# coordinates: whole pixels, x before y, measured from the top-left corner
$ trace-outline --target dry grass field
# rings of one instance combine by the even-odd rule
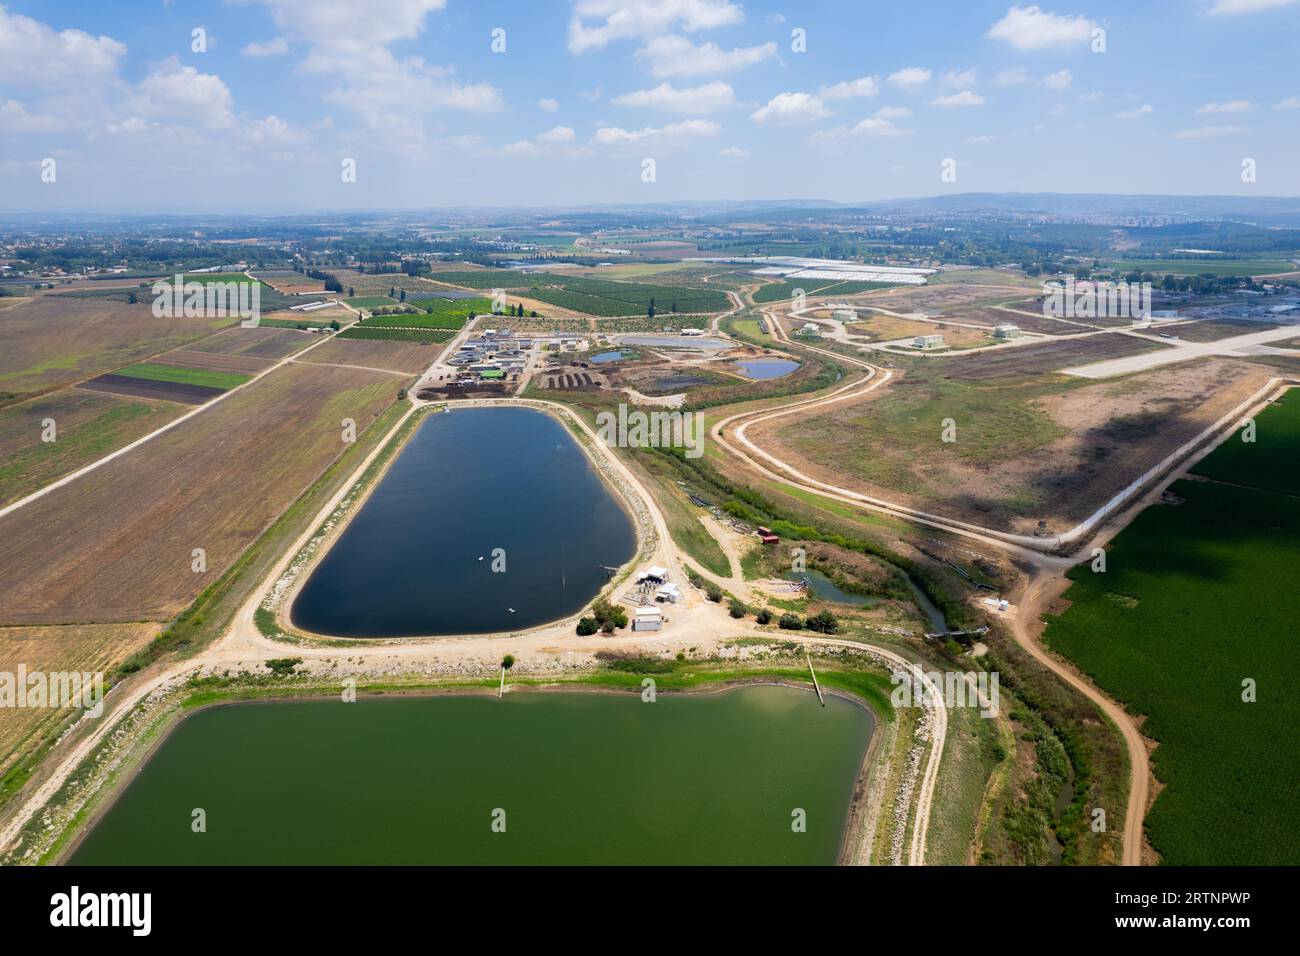
[[[130,305],[110,300],[69,298],[48,295],[14,300],[15,304],[0,310],[0,403],[7,393],[15,395],[45,391],[86,379],[194,341],[236,321],[232,319],[155,319],[148,304]]]
[[[103,623],[166,619],[182,609],[209,583],[344,449],[342,420],[354,419],[358,433],[396,399],[394,377],[383,373],[327,366],[294,365],[281,368],[163,435],[0,520],[0,624]],[[192,552],[199,547],[206,551],[206,572],[194,572]]]
[[[1039,375],[998,382],[944,379],[931,370],[938,360],[920,364],[865,401],[805,418],[785,418],[750,429],[749,436],[802,471],[826,482],[1001,530],[1032,532],[1040,519],[1057,531],[1079,522],[1130,481],[1260,388],[1272,373],[1264,366],[1231,359],[1204,359],[1109,381],[1068,380],[1059,375]],[[944,418],[956,421],[956,442],[940,440]]]
[[[186,351],[192,351],[264,360],[268,364],[295,353],[319,340],[319,336],[294,329],[267,327],[244,328],[238,327],[223,331],[189,347]],[[167,361],[165,357],[158,361]]]
[[[159,624],[78,625],[59,627],[0,627],[0,672],[16,673],[21,664],[29,673],[72,671],[80,673],[107,673],[115,665],[143,646],[159,632]],[[73,713],[69,709],[29,708],[0,708],[0,779],[16,763],[51,740]]]
[[[377,368],[413,374],[421,373],[432,364],[445,348],[447,343],[418,343],[394,341],[346,339],[336,339],[313,350],[302,359],[303,364],[326,364],[349,365]]]
[[[166,401],[125,398],[73,388],[50,393],[0,410],[0,507],[16,500],[161,426],[185,412],[186,406]],[[54,442],[43,441],[45,422],[51,418],[54,423]]]
[[[1166,347],[1149,340],[1119,333],[1098,333],[1054,340],[957,358],[932,360],[941,376],[956,380],[970,382],[1004,380],[1056,371],[1068,367],[1160,349]]]
[[[893,316],[871,313],[864,320],[848,326],[849,334],[866,342],[875,343],[926,335],[939,334],[943,336],[947,347],[958,349],[998,344],[991,332],[942,322],[924,322],[897,318]]]

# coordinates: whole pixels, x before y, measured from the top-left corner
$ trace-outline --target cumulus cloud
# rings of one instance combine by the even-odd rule
[[[675,30],[691,32],[736,24],[743,20],[744,14],[740,6],[727,0],[575,0],[568,30],[568,49],[575,54],[602,48],[614,40],[655,36]]]
[[[908,108],[904,107],[881,107],[874,115],[881,118],[892,119],[903,118],[912,115],[912,111]]]
[[[932,71],[928,69],[919,67],[907,67],[890,74],[886,82],[895,87],[908,91],[914,91],[919,89],[929,82],[932,76]]]
[[[1300,97],[1292,96],[1276,103],[1272,108],[1275,110],[1291,110],[1300,109]]]
[[[1236,113],[1252,111],[1255,105],[1246,100],[1232,100],[1221,103],[1217,102],[1208,102],[1196,110],[1197,114]]]
[[[720,150],[719,155],[730,158],[744,158],[750,155],[749,151],[739,147],[732,146]]]
[[[1012,6],[1004,17],[992,26],[985,36],[1007,42],[1018,49],[1030,50],[1090,41],[1096,22],[1082,15],[1061,15],[1043,11],[1037,4],[1025,7]]]
[[[666,82],[651,89],[636,91],[620,95],[612,100],[615,105],[655,109],[682,114],[703,114],[729,107],[736,101],[731,85],[718,81],[693,88],[677,88]]]
[[[832,115],[818,97],[808,93],[798,92],[786,92],[773,97],[767,104],[751,113],[750,119],[760,123],[793,124],[814,121]]]
[[[537,104],[538,108],[546,112],[556,112],[559,108],[559,104],[557,100],[553,98],[543,98],[538,100]]]
[[[930,105],[942,108],[977,106],[982,106],[985,101],[981,95],[972,91],[968,90],[953,94],[939,96],[929,101]]]
[[[147,75],[138,86],[135,98],[136,111],[145,115],[166,118],[179,118],[213,128],[228,128],[235,124],[233,95],[219,75],[203,73],[193,66],[182,65],[176,56],[171,56]]]
[[[120,62],[127,49],[123,43],[106,36],[96,36],[74,29],[56,31],[48,25],[19,14],[12,14],[0,5],[0,83],[11,83],[39,89],[62,89],[91,86],[116,78]]]
[[[712,41],[696,44],[680,35],[665,35],[649,39],[636,53],[638,60],[648,65],[651,75],[658,79],[672,77],[710,75],[737,71],[775,57],[778,49],[773,41],[750,47],[738,47],[727,50]]]
[[[242,55],[250,57],[267,57],[287,54],[290,50],[287,41],[282,37],[276,37],[267,41],[252,41],[245,45],[241,50]]]
[[[1116,117],[1122,119],[1135,119],[1153,113],[1155,109],[1149,104],[1144,104],[1131,110],[1123,111],[1116,114]]]
[[[1043,83],[1048,89],[1055,90],[1064,90],[1069,88],[1072,84],[1073,77],[1070,69],[1062,69],[1043,77]]]
[[[942,74],[940,82],[946,87],[959,90],[970,87],[975,83],[977,72],[974,68],[961,71],[948,70]]]
[[[822,88],[819,95],[823,100],[833,100],[871,97],[877,95],[879,91],[879,84],[877,78],[873,76],[865,76],[853,80],[842,82]]]
[[[600,127],[591,139],[595,145],[609,147],[643,144],[649,143],[671,145],[681,145],[698,138],[714,136],[720,134],[721,128],[716,122],[695,119],[658,127],[648,127],[638,130],[629,130],[618,127]]]

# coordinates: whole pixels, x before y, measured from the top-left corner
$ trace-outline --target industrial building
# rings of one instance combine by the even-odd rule
[[[994,337],[998,339],[1010,339],[1018,337],[1021,333],[1019,327],[1013,324],[1000,324],[994,328]]]
[[[942,335],[936,334],[916,336],[913,341],[912,346],[919,349],[935,349],[944,347],[944,339]]]

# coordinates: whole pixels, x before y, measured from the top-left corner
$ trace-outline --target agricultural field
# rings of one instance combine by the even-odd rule
[[[402,342],[411,343],[440,343],[447,342],[455,336],[455,331],[450,329],[372,327],[369,323],[354,326],[337,334],[335,339]]]
[[[83,383],[78,388],[123,395],[193,404],[202,404],[250,380],[252,375],[239,372],[197,367],[173,366],[155,362],[149,362],[126,367]]]
[[[396,399],[395,377],[387,373],[330,366],[289,365],[272,373],[149,442],[0,519],[0,625],[164,620],[182,609],[234,559],[344,449],[342,420],[352,418],[359,433]],[[194,571],[195,548],[205,549],[206,570]]]
[[[1278,327],[1275,323],[1239,321],[1198,320],[1192,322],[1180,323],[1163,330],[1184,341],[1195,342],[1208,342],[1265,331]]]
[[[785,301],[791,299],[800,288],[806,296],[853,295],[892,287],[890,283],[885,283],[838,280],[833,281],[806,279],[786,279],[763,285],[752,294],[753,301],[762,304]]]
[[[385,295],[373,295],[371,296],[359,296],[342,300],[345,304],[354,308],[367,310],[398,305],[398,300]]]
[[[1300,764],[1300,735],[1288,731],[1300,720],[1300,673],[1294,665],[1294,569],[1300,560],[1300,498],[1295,497],[1294,462],[1300,458],[1300,403],[1292,391],[1285,401],[1259,415],[1259,428],[1275,440],[1252,446],[1235,434],[1194,469],[1196,478],[1174,482],[1163,503],[1149,507],[1110,543],[1104,575],[1082,564],[1069,574],[1073,583],[1043,634],[1047,645],[1071,659],[1134,714],[1145,715],[1142,732],[1159,743],[1152,754],[1153,773],[1163,784],[1146,818],[1147,836],[1166,865],[1295,865],[1300,863],[1300,793],[1292,770]],[[1243,701],[1243,682],[1257,681],[1257,699]],[[1228,484],[1203,478],[1227,474],[1242,483]],[[1253,461],[1247,456],[1270,447],[1269,458]]]
[[[185,411],[183,405],[161,400],[129,400],[112,395],[72,388],[50,393],[0,410],[0,507],[19,499],[171,421]],[[54,423],[54,441],[42,441],[47,419]]]
[[[167,383],[191,384],[226,390],[239,386],[250,380],[251,376],[243,373],[202,368],[174,366],[153,362],[147,362],[125,367],[116,371],[117,375]]]
[[[148,304],[130,305],[106,299],[89,300],[43,295],[13,300],[17,303],[0,310],[0,404],[26,394],[49,390],[80,381],[195,341],[219,329],[235,324],[237,319],[157,319]]]
[[[452,300],[436,298],[407,302],[419,312],[371,317],[365,324],[393,327],[461,329],[472,315],[490,314],[492,310],[491,299],[477,298]]]
[[[993,339],[991,332],[962,325],[953,325],[943,322],[925,322],[903,319],[873,312],[863,321],[846,326],[851,335],[873,343],[934,334],[943,335],[946,347],[959,349],[997,344],[999,340]]]
[[[271,361],[281,359],[317,342],[319,337],[295,330],[277,327],[264,328],[259,326],[251,328],[237,327],[220,332],[188,347],[188,351],[238,356]]]
[[[750,428],[750,438],[819,480],[999,530],[1032,533],[1041,519],[1055,532],[1081,521],[1133,479],[1250,396],[1270,378],[1268,368],[1230,359],[1205,359],[1113,380],[1091,381],[1046,374],[999,381],[955,379],[939,372],[946,359],[912,360],[902,376],[866,400],[805,417],[793,416]],[[942,422],[951,417],[956,424],[956,442],[942,442]]]
[[[1216,259],[1200,258],[1170,259],[1126,259],[1103,262],[1102,268],[1127,274],[1136,271],[1144,273],[1181,275],[1209,275],[1217,277],[1243,277],[1296,271],[1297,266],[1289,260],[1269,259]]]
[[[433,279],[475,289],[509,289],[518,291],[527,298],[568,310],[595,316],[645,315],[653,299],[658,314],[666,316],[672,313],[712,313],[726,311],[731,303],[723,291],[664,284],[628,282],[546,273],[527,273],[519,271],[483,269],[431,274]]]
[[[372,340],[337,337],[315,349],[302,360],[304,364],[331,364],[363,366],[413,374],[421,373],[431,365],[442,351],[435,342],[429,341]]]
[[[22,664],[28,672],[105,673],[146,644],[161,628],[148,622],[100,625],[72,625],[60,627],[0,627],[0,672],[13,674]],[[34,707],[0,707],[0,802],[5,801],[25,778],[28,762],[51,745],[65,725],[77,713],[69,709]]]

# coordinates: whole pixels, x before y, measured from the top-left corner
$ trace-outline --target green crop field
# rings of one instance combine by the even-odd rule
[[[116,370],[115,374],[148,380],[205,386],[224,389],[230,389],[251,380],[252,376],[239,373],[205,369],[190,368],[145,362]]]
[[[1300,397],[1292,390],[1283,400],[1268,407],[1255,418],[1254,442],[1243,442],[1241,432],[1226,441],[1211,455],[1201,461],[1194,469],[1195,473],[1223,482],[1245,485],[1295,496],[1300,494],[1300,458],[1297,453],[1300,448]]]
[[[645,315],[653,299],[657,314],[686,313],[713,313],[725,311],[730,307],[730,301],[723,291],[676,285],[616,281],[578,276],[485,269],[430,274],[432,279],[476,289],[500,288],[514,290],[520,295],[564,308],[596,316]]]
[[[839,294],[846,295],[856,294],[891,287],[890,283],[854,281],[833,281],[806,279],[788,279],[762,286],[752,295],[756,303],[768,303],[789,300],[794,294],[796,289],[803,289],[806,296]]]
[[[375,327],[368,322],[362,325],[353,326],[337,334],[336,338],[364,340],[398,341],[414,343],[439,343],[448,341],[455,335],[454,330],[432,328],[403,328]]]
[[[480,298],[453,300],[434,298],[407,303],[421,310],[421,313],[383,316],[371,320],[390,327],[405,327],[461,329],[471,315],[480,315],[491,312],[492,304],[490,299]]]
[[[344,303],[354,308],[363,309],[370,309],[397,305],[399,300],[386,296],[361,296],[357,297],[343,299]]]
[[[1164,785],[1146,819],[1149,838],[1166,864],[1300,864],[1300,792],[1293,775],[1300,762],[1300,669],[1296,665],[1294,593],[1300,561],[1300,497],[1274,489],[1287,484],[1284,465],[1300,460],[1300,397],[1292,391],[1284,403],[1259,416],[1260,439],[1244,453],[1236,435],[1204,460],[1195,472],[1234,481],[1181,480],[1170,488],[1180,502],[1149,507],[1111,543],[1105,573],[1093,573],[1087,563],[1070,572],[1069,609],[1050,621],[1043,638],[1052,648],[1070,658],[1133,713],[1146,715],[1142,731],[1159,742],[1152,756],[1154,773]],[[1245,681],[1256,682],[1257,701],[1242,701]]]
[[[1134,271],[1178,275],[1210,275],[1218,277],[1240,277],[1297,271],[1296,265],[1288,260],[1256,259],[1169,258],[1171,259],[1158,259],[1112,260],[1103,264],[1105,268],[1126,273]]]
[[[261,287],[262,293],[275,292],[270,286],[260,280],[256,280],[243,273],[194,273],[184,275],[185,284],[196,283],[204,285],[220,283],[229,283],[250,284],[257,282]]]

